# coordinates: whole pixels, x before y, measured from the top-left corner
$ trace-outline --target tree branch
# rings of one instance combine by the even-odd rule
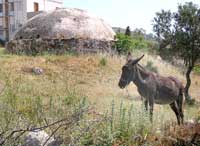
[[[15,133],[19,133],[20,131],[20,134],[14,139],[16,140],[26,132],[32,132],[41,131],[45,129],[61,123],[64,122],[66,123],[60,125],[63,125],[61,126],[65,125],[69,125],[75,122],[75,121],[79,121],[80,119],[80,115],[82,115],[82,113],[87,111],[89,109],[87,108],[88,109],[83,110],[85,109],[80,110],[78,113],[74,113],[71,117],[70,119],[70,117],[59,120],[54,122],[50,124],[39,127],[33,128],[22,129],[14,130],[0,142],[0,146],[1,145],[5,144],[6,141],[12,138]],[[67,120],[72,119],[69,121]],[[55,131],[54,129],[55,133],[57,130]]]

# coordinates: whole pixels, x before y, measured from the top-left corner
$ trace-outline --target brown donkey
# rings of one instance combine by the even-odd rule
[[[137,87],[139,93],[144,99],[145,107],[147,111],[148,109],[148,104],[150,107],[150,120],[152,121],[154,103],[159,104],[169,104],[171,108],[175,113],[177,118],[178,124],[183,123],[184,116],[182,108],[183,100],[183,96],[184,88],[182,84],[179,80],[175,78],[170,76],[168,77],[164,77],[154,73],[145,69],[140,65],[137,63],[145,56],[143,55],[139,58],[133,60],[131,54],[129,53],[127,58],[127,62],[122,68],[122,72],[121,77],[119,81],[119,87],[123,89],[124,88],[132,81]]]

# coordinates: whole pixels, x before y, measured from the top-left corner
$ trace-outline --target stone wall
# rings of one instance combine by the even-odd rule
[[[54,54],[63,54],[67,52],[67,51],[82,52],[88,52],[92,53],[103,52],[111,52],[112,50],[113,42],[103,41],[97,40],[77,39],[44,39],[38,38],[40,39],[26,39],[12,40],[7,43],[6,48],[7,49],[9,53],[15,54],[19,54],[34,55],[41,54],[46,52]]]

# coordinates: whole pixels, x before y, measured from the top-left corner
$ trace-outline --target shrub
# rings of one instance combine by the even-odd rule
[[[153,62],[152,61],[148,61],[145,67],[147,69],[156,73],[158,73],[157,67],[153,66]]]
[[[147,48],[147,44],[145,40],[141,40],[141,39],[136,38],[134,39],[133,40],[133,48],[138,49],[140,49]]]
[[[117,40],[115,44],[115,48],[116,48],[118,53],[121,54],[127,53],[128,52],[132,50],[133,48],[133,40],[131,36],[127,36],[127,35],[121,33],[117,33],[116,38]]]
[[[198,65],[194,67],[194,70],[195,72],[200,74],[200,65]]]
[[[104,57],[103,56],[100,60],[99,64],[102,66],[106,66],[107,62],[106,58]]]
[[[115,43],[115,47],[118,53],[121,54],[126,54],[128,52],[133,50],[134,49],[144,49],[149,48],[147,49],[152,49],[152,48],[154,45],[154,43],[150,41],[145,40],[143,37],[139,36],[133,36],[133,37],[125,35],[121,33],[117,33],[116,38],[117,41]]]

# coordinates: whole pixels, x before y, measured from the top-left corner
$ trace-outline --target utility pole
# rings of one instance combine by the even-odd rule
[[[9,1],[7,0],[5,0],[4,5],[5,10],[4,12],[5,14],[4,15],[5,25],[4,23],[5,37],[6,41],[10,40],[9,39],[9,20],[10,22],[9,17]]]

